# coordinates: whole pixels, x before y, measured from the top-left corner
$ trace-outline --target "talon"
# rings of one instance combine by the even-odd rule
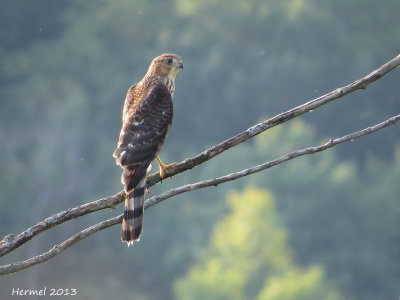
[[[167,169],[176,165],[177,165],[177,163],[173,163],[166,165],[164,165],[159,157],[157,156],[156,158],[158,162],[159,166],[159,172],[161,179],[164,179],[165,171]],[[172,176],[169,176],[170,180],[172,179]]]

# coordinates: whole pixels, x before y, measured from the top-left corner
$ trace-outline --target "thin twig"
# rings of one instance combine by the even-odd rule
[[[294,151],[271,161],[262,164],[220,177],[206,180],[195,183],[185,185],[171,190],[157,196],[154,196],[146,201],[145,208],[146,209],[156,204],[179,194],[210,186],[214,186],[262,171],[300,156],[312,154],[323,151],[342,143],[348,142],[377,131],[391,125],[393,125],[400,120],[400,114],[380,123],[364,129],[335,139],[331,139],[326,143],[319,146],[306,148]],[[98,231],[120,223],[122,219],[122,215],[110,219],[99,223],[81,231],[48,251],[24,261],[14,263],[0,267],[0,275],[16,272],[45,261],[53,257],[83,239]]]
[[[363,89],[371,83],[377,80],[400,65],[400,54],[394,58],[364,77],[352,83],[340,88],[334,90],[329,93],[314,99],[304,104],[277,115],[274,117],[257,124],[217,145],[214,146],[191,158],[187,159],[173,167],[166,170],[165,176],[169,177],[190,169],[204,162],[209,160],[236,145],[245,141],[266,130],[291,119],[315,109],[322,105],[344,96],[359,89]],[[115,206],[124,201],[125,193],[122,191],[115,195],[72,208],[62,212],[53,215],[31,227],[16,236],[9,234],[4,237],[0,242],[0,257],[8,253],[22,245],[37,235],[57,225],[77,217],[99,210]],[[161,179],[158,173],[148,176],[148,187],[158,183]]]

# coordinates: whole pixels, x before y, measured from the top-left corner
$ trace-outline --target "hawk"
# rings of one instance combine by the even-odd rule
[[[175,87],[175,79],[179,71],[183,69],[183,64],[180,56],[167,53],[154,58],[143,78],[128,89],[124,104],[122,118],[122,126],[117,147],[113,154],[117,164],[124,170],[121,179],[126,195],[122,227],[121,239],[130,246],[134,241],[139,240],[141,234],[144,208],[144,197],[146,182],[146,172],[155,157],[158,161],[161,179],[163,178],[165,169],[172,165],[164,165],[158,156],[172,122],[173,114],[173,99]]]

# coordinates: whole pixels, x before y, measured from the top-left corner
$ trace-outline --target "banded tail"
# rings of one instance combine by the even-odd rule
[[[121,237],[122,241],[126,241],[128,246],[132,245],[134,241],[139,240],[142,231],[142,227],[144,208],[144,198],[146,182],[145,176],[137,185],[134,190],[128,193],[125,200],[125,206],[123,218],[122,223],[122,230]]]

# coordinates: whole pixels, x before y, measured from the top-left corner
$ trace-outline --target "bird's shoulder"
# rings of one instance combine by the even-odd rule
[[[159,107],[167,108],[170,107],[172,108],[172,98],[166,86],[159,80],[154,80],[150,82],[140,82],[133,85],[129,88],[126,99],[125,98],[124,111],[125,119],[129,116],[131,117],[137,114],[142,114],[151,109]]]
[[[137,92],[140,99],[142,101],[156,102],[171,101],[172,99],[171,95],[168,89],[165,85],[160,79],[156,78],[152,79],[146,80],[141,84],[137,84],[139,85],[135,86],[135,91]]]

